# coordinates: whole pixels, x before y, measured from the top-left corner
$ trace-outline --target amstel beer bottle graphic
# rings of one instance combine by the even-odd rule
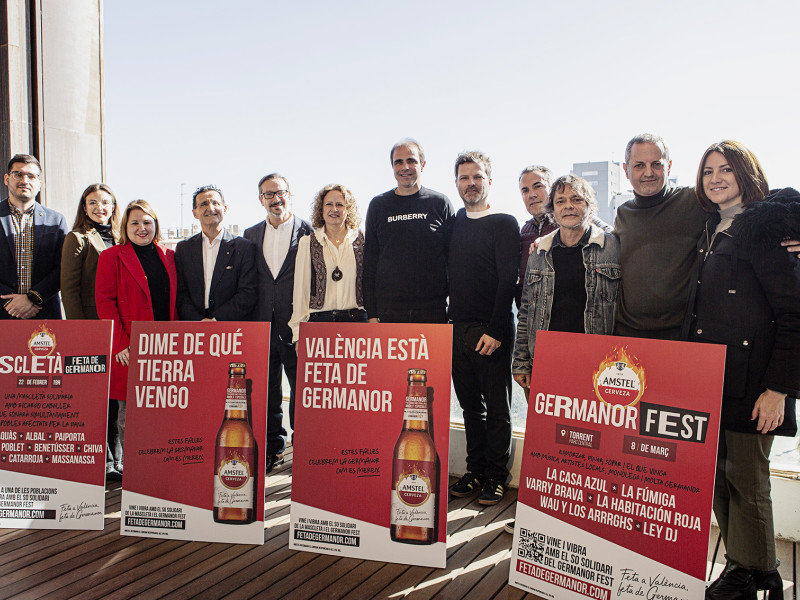
[[[246,364],[235,362],[229,364],[229,376],[223,420],[216,437],[213,514],[214,520],[219,523],[246,524],[254,522],[255,518],[256,458],[257,454],[255,440],[248,415],[246,382],[245,378]]]
[[[436,474],[437,455],[430,428],[425,369],[408,369],[408,388],[405,406],[403,427],[393,451],[390,533],[393,541],[415,544],[433,544],[436,540],[438,481]]]

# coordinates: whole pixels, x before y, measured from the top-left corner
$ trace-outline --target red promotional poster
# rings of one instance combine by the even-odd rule
[[[444,568],[446,560],[447,476],[448,461],[452,327],[448,325],[400,324],[301,323],[299,340],[290,536],[290,548],[344,556]]]
[[[0,344],[0,386],[2,393],[0,404],[0,527],[42,529],[104,529],[106,428],[109,385],[109,360],[112,324],[108,321],[59,321],[5,320]]]
[[[269,345],[269,324],[252,322],[134,322],[132,329],[128,382],[121,534],[198,541],[264,544],[264,468],[266,429],[266,403]]]
[[[544,597],[568,600],[662,598],[693,600],[703,597],[726,349],[722,346],[655,340],[541,331],[537,335],[509,581],[513,585]]]

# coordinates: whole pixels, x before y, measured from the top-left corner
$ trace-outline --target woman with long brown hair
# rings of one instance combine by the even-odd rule
[[[103,251],[119,242],[119,215],[115,195],[106,184],[96,183],[88,186],[81,196],[72,230],[65,238],[61,258],[61,293],[66,319],[98,319],[95,298],[95,283],[99,256]],[[122,449],[117,428],[118,404],[117,400],[109,400],[107,418],[106,478],[119,481],[121,475],[117,467],[122,464]]]
[[[693,311],[686,319],[689,340],[726,345],[725,375],[713,505],[726,550],[727,564],[720,578],[707,589],[706,599],[755,600],[758,590],[770,590],[770,598],[783,598],[782,583],[777,568],[770,484],[769,456],[774,435],[796,435],[795,403],[800,390],[800,262],[779,245],[782,239],[797,239],[800,234],[800,194],[792,188],[770,191],[762,167],[753,153],[739,142],[725,140],[709,147],[703,156],[697,177],[696,191],[700,204],[711,215],[698,246],[699,270],[692,298]]]
[[[61,289],[62,299],[67,319],[98,319],[94,293],[98,259],[101,252],[119,242],[119,216],[115,195],[109,187],[101,182],[87,186],[81,196],[72,230],[65,238],[62,254],[61,269]]]

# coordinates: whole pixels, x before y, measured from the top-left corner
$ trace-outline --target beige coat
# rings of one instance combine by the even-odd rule
[[[107,248],[99,233],[93,228],[88,231],[72,231],[66,236],[62,252],[61,269],[61,295],[67,319],[98,319],[95,298],[95,283],[99,254]]]

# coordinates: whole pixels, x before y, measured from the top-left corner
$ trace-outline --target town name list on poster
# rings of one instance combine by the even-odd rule
[[[108,388],[108,357],[110,349],[111,326],[109,322],[23,322],[6,322],[0,354],[0,382],[2,389],[0,404],[0,527],[29,528],[102,529],[103,525],[106,419]]]

